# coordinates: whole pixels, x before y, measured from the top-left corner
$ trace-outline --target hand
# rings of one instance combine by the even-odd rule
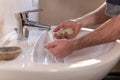
[[[52,54],[58,58],[63,58],[67,56],[73,52],[73,49],[72,42],[68,40],[62,39],[58,40],[57,40],[51,43],[46,45],[45,48],[47,48]]]
[[[57,39],[61,39],[66,38],[68,39],[76,37],[76,36],[80,31],[80,27],[81,29],[82,25],[77,23],[77,22],[70,20],[68,21],[66,21],[57,26],[58,27],[54,30],[55,34],[54,34]],[[70,35],[66,33],[64,34],[59,34],[58,36],[57,32],[62,29],[66,29],[67,28],[72,28],[73,30],[73,34]]]

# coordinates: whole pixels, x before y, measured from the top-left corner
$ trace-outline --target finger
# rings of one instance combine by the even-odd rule
[[[49,49],[48,49],[50,53],[52,53],[54,56],[56,54],[55,49],[51,48]]]
[[[61,39],[61,34],[59,34],[55,33],[54,35],[56,39]]]
[[[64,39],[65,38],[65,34],[61,34],[60,39]]]
[[[57,58],[61,58],[61,56],[58,52],[57,50],[56,52],[56,48],[49,49],[49,51]]]
[[[67,39],[74,38],[76,36],[75,33],[71,34],[69,34],[66,32],[65,31],[65,36]]]
[[[59,31],[62,27],[63,29],[63,23],[59,25],[52,31],[56,32]]]
[[[50,48],[54,48],[56,45],[54,42],[46,45],[45,44],[45,48],[50,49]]]
[[[69,35],[66,31],[65,33],[65,38],[70,39],[71,35]]]
[[[59,33],[61,34],[55,33],[54,35],[57,39],[61,39],[65,38],[65,34]]]
[[[73,34],[71,36],[72,38],[76,37],[79,32],[79,29],[75,29],[77,30],[74,30]]]

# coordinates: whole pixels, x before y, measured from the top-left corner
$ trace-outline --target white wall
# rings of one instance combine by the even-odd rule
[[[44,8],[44,10],[42,14],[40,16],[40,21],[41,23],[50,24],[58,24],[62,21],[67,19],[80,17],[81,16],[95,9],[102,4],[105,0],[40,0],[40,7]]]
[[[0,0],[0,37],[1,37],[10,32],[11,32],[16,25],[16,22],[14,14],[18,12],[20,12],[26,10],[30,10],[38,8],[38,4],[36,3],[32,3],[36,0]],[[32,17],[37,19],[38,16],[34,15],[36,16]]]

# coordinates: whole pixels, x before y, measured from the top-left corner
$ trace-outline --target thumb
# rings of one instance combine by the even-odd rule
[[[64,27],[64,25],[62,24],[58,25],[54,30],[54,32],[56,32],[60,30],[60,29]]]

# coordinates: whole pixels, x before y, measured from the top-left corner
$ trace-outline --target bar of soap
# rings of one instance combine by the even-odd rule
[[[67,31],[67,34],[72,35],[73,33],[73,29],[72,28],[68,28],[63,30],[58,31],[58,34],[65,34]]]
[[[74,34],[73,33],[73,29],[72,28],[68,28],[62,31],[65,32],[66,32],[70,35]]]

